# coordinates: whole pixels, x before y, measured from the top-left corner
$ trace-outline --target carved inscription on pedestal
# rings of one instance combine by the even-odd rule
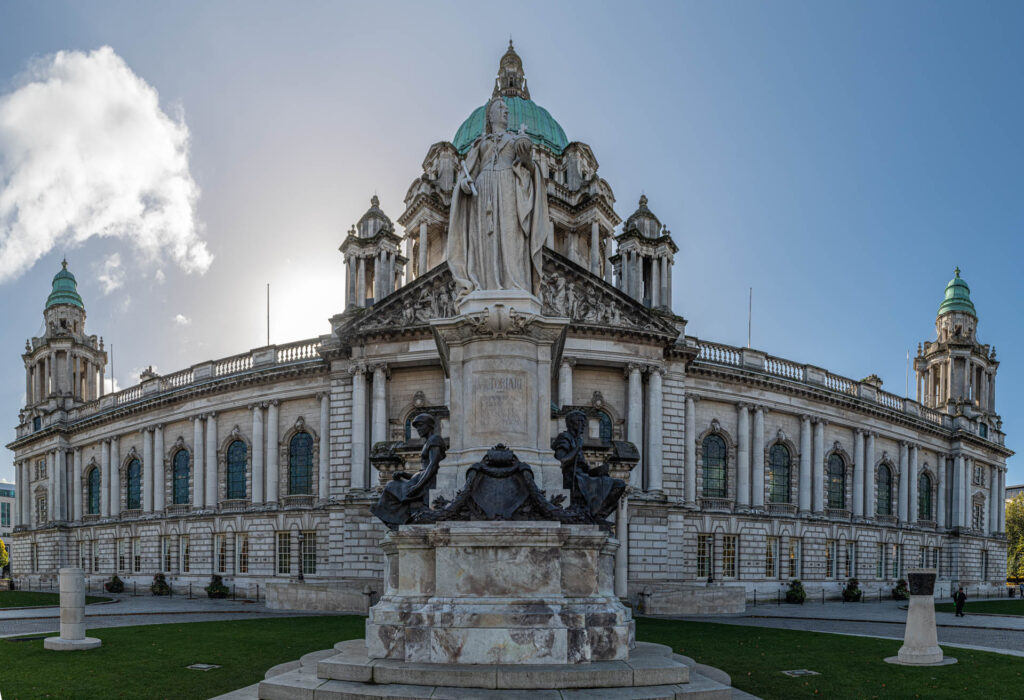
[[[526,442],[528,428],[528,418],[527,414],[532,390],[529,384],[527,371],[479,371],[473,373],[471,404],[473,408],[471,419],[475,429],[474,434],[479,438],[489,435],[497,435],[509,443]]]

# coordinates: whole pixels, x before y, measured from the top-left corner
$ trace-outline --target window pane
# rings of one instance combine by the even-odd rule
[[[227,499],[246,499],[246,478],[247,446],[242,440],[235,440],[229,447],[227,453]]]
[[[175,455],[173,465],[173,488],[172,501],[174,505],[189,504],[189,493],[190,461],[188,452],[182,448]]]
[[[289,454],[289,494],[311,494],[312,459],[312,438],[309,433],[299,432],[291,440]]]
[[[881,465],[878,470],[878,475],[877,488],[878,492],[877,505],[877,513],[880,515],[892,515],[891,473],[887,465]]]
[[[141,465],[138,459],[134,459],[129,463],[127,471],[128,475],[127,482],[127,509],[132,510],[136,510],[141,509]]]
[[[772,446],[769,455],[769,503],[790,503],[790,475],[791,463],[789,450],[783,445],[777,444]]]
[[[88,514],[98,514],[100,509],[100,471],[97,467],[89,472],[87,484],[88,500],[87,510]]]
[[[845,464],[842,458],[838,454],[834,454],[829,457],[828,464],[828,484],[827,489],[828,507],[836,509],[845,509]]]
[[[703,493],[705,497],[722,498],[727,497],[726,478],[726,446],[724,440],[719,435],[710,435],[703,441]]]
[[[922,473],[919,478],[918,493],[919,520],[932,520],[931,509],[931,480],[928,474]]]

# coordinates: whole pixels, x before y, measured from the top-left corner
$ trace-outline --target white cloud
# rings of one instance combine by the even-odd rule
[[[0,282],[16,277],[58,244],[76,245],[94,236],[117,237],[131,241],[147,261],[169,258],[187,272],[205,273],[213,258],[201,237],[194,209],[200,192],[189,171],[189,132],[181,113],[172,118],[160,109],[157,91],[136,75],[109,46],[90,52],[64,51],[36,61],[20,80],[21,86],[0,97]]]
[[[124,281],[124,271],[121,265],[121,258],[119,253],[114,253],[107,258],[99,267],[99,271],[97,275],[97,279],[101,284],[104,294],[108,295],[123,285]]]
[[[104,393],[106,394],[115,393],[121,390],[122,388],[116,378],[110,377],[104,377]]]
[[[154,278],[157,283],[162,284],[165,282],[166,278],[165,274],[162,269],[158,269],[155,274]]]
[[[180,313],[174,317],[174,321],[177,325],[182,326],[187,326],[191,324],[192,320]]]

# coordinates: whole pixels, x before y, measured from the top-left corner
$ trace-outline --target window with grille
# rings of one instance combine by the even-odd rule
[[[219,534],[215,536],[216,566],[216,571],[219,573],[226,573],[227,556],[227,539],[225,534]]]
[[[984,486],[985,479],[984,478],[985,472],[985,468],[982,466],[975,466],[973,472],[974,470],[974,475],[973,482],[975,485]]]
[[[726,469],[727,450],[724,439],[718,435],[708,435],[703,442],[703,496],[713,498],[727,498]]]
[[[881,579],[883,578],[885,571],[885,545],[882,543],[877,543],[876,566],[876,578]]]
[[[277,574],[290,574],[291,568],[291,542],[290,533],[286,532],[279,532],[277,535]]]
[[[972,527],[977,530],[982,530],[984,527],[984,505],[980,502],[972,502]]]
[[[697,545],[697,578],[708,578],[710,570],[711,535],[705,534],[699,534]]]
[[[179,541],[179,552],[181,568],[181,573],[190,573],[190,543],[189,536],[185,535],[181,535]]]
[[[10,513],[10,503],[5,502],[0,504],[0,526],[9,527],[11,518]]]
[[[122,538],[117,541],[117,549],[118,571],[125,571],[127,562],[125,542]]]
[[[902,552],[900,546],[894,543],[891,546],[891,578],[896,579],[900,578],[902,569],[902,558],[901,556]]]
[[[137,459],[133,459],[129,464],[127,468],[126,501],[126,506],[128,510],[137,510],[141,509],[141,462]]]
[[[43,495],[36,498],[36,513],[37,525],[40,525],[48,521],[47,497]]]
[[[242,440],[234,440],[227,451],[226,494],[227,499],[246,499],[246,490],[247,446]]]
[[[37,573],[39,568],[38,551],[38,545],[34,543],[30,547],[31,568],[33,573]]]
[[[87,475],[87,513],[91,515],[99,514],[100,510],[100,470],[97,468],[92,468]]]
[[[93,573],[99,572],[99,541],[94,539],[91,543],[91,557],[92,569]]]
[[[734,535],[725,535],[723,538],[723,577],[732,578],[736,578],[738,568],[737,564],[738,536]]]
[[[789,538],[789,555],[788,559],[789,573],[789,578],[802,578],[801,571],[802,571],[801,552],[801,540],[794,538]]]
[[[836,563],[837,544],[835,540],[826,540],[825,557],[825,578],[830,579],[835,577],[836,571]]]
[[[789,503],[791,499],[790,491],[791,463],[790,453],[787,447],[781,444],[774,444],[769,451],[769,503]]]
[[[837,454],[832,454],[829,458],[827,464],[827,507],[834,509],[845,509],[845,463],[842,457]]]
[[[242,574],[248,573],[249,567],[249,547],[247,534],[238,534],[236,537],[237,559],[237,573]]]
[[[926,567],[927,553],[927,549],[924,547],[919,547],[918,567],[922,568]]]
[[[918,519],[929,521],[933,519],[932,514],[932,482],[930,477],[927,473],[922,473],[919,478],[918,491]]]
[[[302,571],[303,575],[315,575],[317,570],[316,555],[316,532],[303,532],[300,540],[301,552]]]
[[[981,550],[981,580],[985,581],[988,577],[988,550]]]
[[[936,547],[931,548],[930,557],[930,566],[938,570],[939,565],[940,553],[940,548]]]
[[[175,454],[173,462],[173,495],[172,502],[176,505],[186,505],[190,503],[189,491],[190,473],[190,458],[189,454],[185,449],[181,449]]]
[[[170,542],[170,537],[166,536],[161,536],[161,557],[163,565],[163,571],[168,572],[172,571],[171,549]]]
[[[846,543],[845,576],[847,578],[851,578],[856,576],[856,543],[851,541]]]
[[[884,464],[879,466],[877,474],[877,507],[876,511],[878,515],[892,515],[892,474],[889,466]]]
[[[86,558],[86,553],[85,542],[79,541],[77,544],[77,556],[79,564],[79,568],[88,571],[88,564]]]
[[[132,566],[134,573],[141,573],[141,552],[140,543],[138,538],[132,538],[131,543]]]
[[[295,494],[306,495],[311,494],[312,460],[313,460],[312,449],[313,440],[309,433],[301,432],[293,436],[290,442],[289,453],[289,494]]]
[[[779,537],[767,537],[766,541],[765,562],[765,577],[774,579],[779,577],[778,559],[779,547]]]

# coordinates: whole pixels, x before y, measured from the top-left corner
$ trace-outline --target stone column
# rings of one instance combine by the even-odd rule
[[[752,443],[752,506],[757,509],[763,509],[765,502],[765,470],[764,433],[764,408],[760,406],[754,406],[754,425]]]
[[[77,521],[81,520],[84,513],[83,502],[83,470],[81,448],[76,446],[73,450],[72,502],[68,520]],[[108,447],[105,441],[101,445],[101,514],[105,516],[109,515],[109,508],[108,497],[106,493],[108,475],[109,471],[107,465],[109,458]]]
[[[962,506],[961,513],[962,515],[961,526],[966,528],[971,526],[971,511],[972,501],[971,497],[972,489],[972,461],[969,457],[964,456],[962,462]]]
[[[411,282],[414,278],[413,251],[413,238],[407,233],[405,240],[405,256],[407,261],[405,271],[405,275],[406,283]]]
[[[366,269],[365,258],[358,258],[358,263],[356,283],[356,297],[359,307],[366,307]]]
[[[649,372],[648,385],[648,405],[647,409],[648,425],[647,463],[648,467],[648,492],[661,493],[663,489],[663,396],[662,380],[665,370],[661,367],[652,367]]]
[[[143,438],[143,503],[142,501],[143,511],[148,513],[153,511],[153,504],[154,490],[153,486],[154,472],[154,455],[152,429],[148,428],[142,428]]]
[[[686,395],[685,430],[684,436],[685,446],[684,454],[686,462],[685,481],[685,500],[687,504],[696,504],[696,474],[697,470],[696,459],[696,439],[695,398],[691,395]]]
[[[345,282],[345,307],[346,309],[354,305],[354,298],[355,282],[353,276],[352,260],[351,256],[345,256],[345,269],[346,273]]]
[[[988,525],[988,530],[993,536],[998,532],[999,522],[998,508],[999,502],[999,472],[997,467],[993,466],[988,469],[990,475],[988,500],[989,506],[989,511],[987,515]]]
[[[258,403],[250,406],[252,413],[253,428],[252,481],[252,503],[257,504],[263,503],[265,498],[264,483],[264,437],[263,404]]]
[[[121,491],[120,486],[120,464],[119,437],[115,436],[109,440],[110,446],[111,476],[109,483],[110,512],[112,517],[119,517],[121,507],[120,495]]]
[[[801,417],[800,452],[798,494],[799,492],[798,505],[800,513],[807,513],[811,511],[812,501],[812,482],[811,465],[812,461],[811,448],[811,418],[805,415]]]
[[[418,276],[422,276],[427,273],[428,259],[427,255],[428,247],[428,224],[424,221],[420,223],[419,232],[419,257],[418,261],[419,265]]]
[[[57,505],[57,513],[60,520],[70,520],[72,506],[69,500],[69,479],[67,457],[66,457],[68,450],[62,447],[58,447],[55,456],[55,471],[57,479],[57,490],[59,497]]]
[[[372,403],[371,415],[372,419],[371,450],[373,445],[387,440],[387,424],[388,419],[387,412],[387,367],[383,362],[373,366]]]
[[[738,423],[737,432],[737,481],[736,504],[742,509],[748,508],[750,501],[750,438],[749,434],[750,428],[749,408],[747,404],[740,403],[737,408]]]
[[[216,412],[208,413],[206,424],[205,475],[205,507],[215,509],[218,502],[218,466],[217,461],[218,453]]]
[[[352,489],[367,489],[366,476],[365,472],[367,455],[366,444],[367,409],[365,368],[363,365],[353,365],[348,369],[352,376],[352,435],[350,483]]]
[[[595,276],[600,276],[601,272],[600,267],[600,242],[599,238],[600,230],[599,222],[595,219],[591,224],[590,249],[590,270]]]
[[[27,481],[27,470],[25,461],[16,462],[15,481],[15,492],[16,496],[15,503],[15,526],[28,526],[30,521],[26,518],[27,510],[26,505],[28,501],[26,485]]]
[[[163,424],[157,424],[154,428],[154,466],[153,470],[154,498],[153,506],[155,512],[162,512],[165,507],[165,492],[166,488],[165,465],[164,432],[163,434]]]
[[[327,391],[319,395],[320,405],[320,426],[318,468],[318,495],[320,500],[326,500],[330,498],[329,487],[329,467],[330,433],[329,404],[330,395]]]
[[[898,506],[897,510],[899,522],[903,523],[908,522],[908,494],[909,468],[908,445],[906,441],[899,441],[899,473],[898,496]]]
[[[908,522],[915,523],[919,521],[918,486],[918,445],[912,445],[909,449],[909,470],[908,493]]]
[[[193,492],[192,503],[192,510],[201,510],[204,503],[204,482],[203,429],[204,417],[201,413],[192,418],[193,424],[193,437],[192,470],[191,479]]]
[[[101,461],[100,466],[101,474],[100,515],[105,518],[110,516],[110,500],[109,491],[110,467],[110,449],[108,441],[104,440],[101,443]],[[74,511],[73,520],[79,520],[83,514],[82,503],[82,474],[80,448],[74,448],[74,472],[73,493]]]
[[[864,507],[865,517],[872,518],[875,516],[875,494],[874,490],[875,470],[875,433],[871,432],[866,434],[865,457],[865,468],[864,473],[865,477],[864,490]]]
[[[279,499],[279,440],[278,436],[279,430],[279,403],[276,399],[268,402],[266,432],[267,437],[266,456],[266,503],[277,503]]]
[[[628,497],[624,494],[617,505],[616,516],[616,536],[619,540],[619,546],[615,556],[615,575],[614,580],[615,596],[622,598],[628,596]]]
[[[626,372],[628,380],[627,440],[633,443],[641,454],[640,460],[630,474],[630,485],[641,490],[643,481],[642,476],[644,460],[643,449],[643,411],[641,378],[642,366],[638,364],[632,363],[626,366]]]
[[[660,266],[657,258],[651,258],[651,268],[649,296],[652,308],[657,308],[660,304],[660,290],[661,286],[660,279]]]
[[[1005,495],[1006,485],[1005,487],[1006,472],[1000,469],[999,482],[1000,480],[999,497],[999,506],[998,510],[999,516],[999,523],[997,531],[1003,534],[1006,530],[1005,523]]]
[[[670,275],[671,274],[667,256],[660,258],[661,272],[661,287],[660,296],[662,305],[669,308],[672,306],[671,297]]]
[[[98,368],[99,373],[98,376],[98,395],[101,399],[105,394],[105,365],[99,365]]]
[[[815,513],[824,513],[824,462],[825,458],[824,447],[824,427],[825,423],[824,419],[816,418],[813,425],[813,443],[812,481],[813,485],[812,500],[812,508]]]
[[[936,513],[937,527],[942,528],[948,527],[946,516],[946,491],[947,469],[947,460],[945,454],[937,454],[936,469],[937,493],[936,499],[937,503]]]
[[[965,501],[964,496],[965,485],[963,477],[964,467],[964,460],[961,454],[954,455],[953,476],[952,508],[951,527],[962,527],[964,522],[963,513],[963,509]]]
[[[85,595],[84,570],[80,568],[60,568],[59,573],[60,603],[60,636],[44,638],[44,648],[50,650],[75,650],[92,649],[101,646],[101,640],[85,636]]]
[[[558,402],[559,408],[572,405],[573,383],[573,368],[575,361],[571,358],[567,358],[563,357],[559,370],[558,391]]]
[[[864,517],[864,476],[865,472],[864,457],[864,430],[857,428],[854,432],[854,465],[853,488],[853,516],[856,518]]]

